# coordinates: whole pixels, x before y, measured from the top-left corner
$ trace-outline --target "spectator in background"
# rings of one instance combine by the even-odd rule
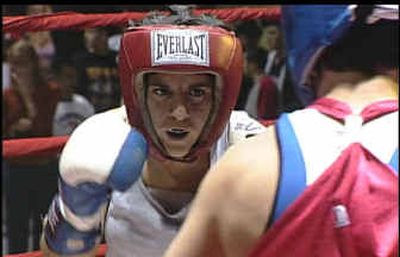
[[[10,70],[8,62],[4,59],[3,58],[2,65],[2,88],[3,90],[9,87],[11,83],[11,79]]]
[[[87,118],[94,114],[94,106],[83,96],[75,93],[77,85],[77,72],[71,60],[67,59],[57,59],[54,60],[52,72],[56,81],[61,86],[61,100],[57,105],[53,121],[53,135],[55,136],[70,135],[77,126]]]
[[[96,113],[120,106],[121,102],[119,81],[116,58],[117,52],[111,50],[108,45],[108,34],[105,28],[98,27],[87,29],[84,32],[85,51],[79,53],[74,56],[74,63],[78,70],[78,84],[77,93],[78,93],[84,96],[93,104]]]
[[[259,47],[266,50],[266,59],[264,65],[264,73],[272,78],[275,82],[278,93],[277,91],[278,103],[277,101],[278,114],[282,112],[289,112],[302,107],[294,92],[289,72],[290,72],[286,64],[286,55],[280,23],[274,23],[268,23],[264,26],[263,33],[259,42]]]
[[[122,27],[118,28],[116,28],[116,30],[109,36],[108,41],[108,46],[112,51],[119,52],[120,45],[120,41],[122,37],[123,31],[124,28]]]
[[[237,110],[244,110],[247,100],[249,94],[252,87],[254,83],[252,75],[248,74],[247,63],[248,59],[246,57],[249,51],[256,51],[259,56],[257,58],[265,60],[267,52],[259,47],[258,48],[258,43],[262,31],[260,26],[256,21],[252,20],[253,21],[248,21],[240,22],[235,25],[235,31],[243,46],[244,56],[244,71],[242,83],[241,88],[235,108]]]
[[[57,102],[60,98],[60,90],[57,85],[46,80],[41,69],[39,62],[39,58],[31,43],[27,40],[21,39],[12,44],[8,50],[7,58],[10,66],[11,78],[11,87],[3,91],[3,120],[5,127],[3,137],[8,138],[35,137],[50,136],[52,129],[52,120]]]
[[[9,87],[11,83],[11,76],[9,64],[7,58],[7,51],[10,46],[12,42],[9,34],[3,33],[2,38],[2,63],[2,88],[3,90]]]
[[[266,26],[265,31],[266,36],[265,37],[265,41],[267,49],[267,58],[265,63],[264,72],[268,75],[274,76],[277,80],[281,79],[281,76],[285,76],[286,56],[283,41],[282,33],[281,33],[279,24],[273,23]],[[262,42],[262,40],[259,41]]]
[[[37,32],[28,32],[27,35],[38,55],[41,68],[46,74],[44,75],[49,76],[50,72],[52,61],[56,53],[56,48],[53,39],[52,34],[48,31],[41,31]],[[26,15],[41,15],[53,13],[52,7],[49,5],[43,5],[37,4],[39,5],[26,5]]]
[[[267,54],[267,58],[264,67],[264,73],[272,77],[275,81],[277,86],[279,102],[278,102],[280,110],[282,109],[283,101],[283,92],[284,80],[287,75],[286,72],[286,55],[284,47],[282,35],[279,24],[275,23],[271,23],[266,25],[264,30],[265,34],[265,43],[268,50]]]
[[[262,30],[258,22],[254,20],[249,20],[251,21],[242,21],[238,22],[235,26],[235,31],[237,35],[241,41],[243,45],[243,49],[244,53],[245,53],[250,50],[260,49],[261,52],[266,53],[266,51],[258,46],[258,43],[260,39],[261,33],[262,35]]]
[[[262,33],[258,42],[258,46],[268,52],[273,50],[277,48],[278,41],[281,33],[280,25],[278,23],[266,22],[268,23],[264,23],[262,31]]]
[[[253,84],[249,92],[245,106],[245,110],[253,117],[257,119],[276,119],[278,114],[278,93],[276,84],[274,80],[263,72],[264,58],[263,60],[262,56],[259,51],[249,50],[246,57],[247,63],[247,73],[252,79]]]
[[[39,58],[29,40],[21,39],[12,44],[7,52],[7,58],[9,62],[11,75],[11,86],[3,91],[3,138],[44,137],[52,135],[52,121],[56,105],[60,98],[60,91],[56,84],[47,82],[44,77],[39,62]],[[46,202],[50,200],[57,188],[56,184],[57,178],[57,164],[53,158],[41,157],[22,157],[20,158],[7,159],[5,172],[6,187],[5,191],[6,217],[6,228],[9,245],[8,244],[9,253],[24,252],[30,250],[38,249],[39,233],[41,229],[41,218],[47,207]],[[28,248],[28,241],[29,237],[33,237],[33,248]]]

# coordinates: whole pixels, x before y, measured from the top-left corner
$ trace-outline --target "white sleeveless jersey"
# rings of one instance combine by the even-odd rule
[[[142,180],[140,179],[126,191],[122,193],[115,191],[112,195],[106,219],[105,228],[105,236],[108,249],[106,257],[153,257],[162,256],[166,249],[177,233],[186,215],[191,202],[194,196],[192,193],[180,193],[168,191],[161,192],[166,197],[180,202],[183,207],[173,213],[169,213],[160,202],[153,197],[149,188],[145,187]],[[223,133],[213,147],[210,160],[212,165],[221,157],[230,145],[249,136],[263,132],[265,127],[242,111],[233,111],[229,121]]]
[[[398,111],[390,113],[361,125],[357,121],[353,122],[347,122],[347,126],[342,124],[312,108],[306,108],[306,109],[295,111],[288,116],[299,144],[304,159],[306,174],[306,184],[310,185],[336,160],[342,151],[352,142],[359,142],[380,160],[385,163],[389,162],[394,152],[398,146],[398,133],[399,129],[398,118]]]

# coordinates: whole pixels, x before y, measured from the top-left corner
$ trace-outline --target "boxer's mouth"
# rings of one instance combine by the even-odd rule
[[[185,138],[189,133],[190,132],[186,129],[180,128],[171,128],[166,131],[166,132],[169,137],[173,139],[178,140]]]

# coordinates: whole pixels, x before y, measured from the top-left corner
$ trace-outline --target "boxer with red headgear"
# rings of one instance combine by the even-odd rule
[[[170,246],[165,256],[178,257],[209,256],[262,256],[266,257],[315,256],[333,257],[344,256],[354,257],[363,256],[398,256],[398,94],[398,6],[379,5],[375,6],[309,5],[285,6],[281,7],[289,63],[299,96],[309,106],[305,109],[283,114],[267,131],[232,147],[204,178],[190,211],[179,233]]]
[[[129,123],[140,130],[148,139],[150,146],[150,151],[166,158],[171,158],[179,160],[191,160],[199,153],[203,152],[212,145],[222,132],[229,117],[236,100],[240,85],[243,61],[241,44],[234,34],[221,27],[198,24],[201,18],[193,18],[183,11],[176,25],[171,25],[169,20],[154,25],[134,27],[127,31],[122,38],[119,60],[122,91],[128,117]],[[153,94],[164,95],[170,99],[171,104],[161,107],[166,115],[173,108],[177,108],[176,112],[187,112],[185,104],[179,105],[180,99],[175,97],[176,92],[172,92],[159,82],[152,83],[154,74],[159,77],[163,74],[171,80],[178,74],[182,77],[192,76],[203,81],[198,86],[194,83],[187,88],[179,88],[180,93],[190,94],[183,101],[196,111],[199,103],[192,101],[201,94],[208,99],[209,105],[207,115],[203,116],[204,123],[199,127],[195,127],[201,132],[188,146],[188,151],[180,156],[175,156],[167,151],[168,146],[162,143],[163,136],[159,133],[157,125],[160,121],[152,115],[151,110],[154,104]],[[186,134],[183,128],[164,128],[173,137]],[[191,19],[194,25],[183,25]],[[186,137],[191,136],[189,132]]]
[[[241,82],[242,70],[242,47],[234,33],[223,26],[222,22],[210,16],[193,16],[187,6],[173,6],[174,14],[167,16],[155,13],[128,29],[122,36],[119,57],[120,80],[124,102],[124,107],[92,116],[75,130],[63,151],[60,163],[60,195],[55,198],[48,214],[42,246],[49,253],[63,255],[91,255],[100,238],[103,217],[106,242],[108,247],[107,256],[161,256],[179,229],[201,180],[211,165],[217,161],[230,145],[245,138],[264,131],[264,127],[241,111],[233,111]]]

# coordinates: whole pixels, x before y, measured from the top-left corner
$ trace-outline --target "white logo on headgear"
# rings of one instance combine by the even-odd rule
[[[152,65],[175,64],[192,64],[196,65],[209,66],[209,40],[208,33],[209,32],[185,29],[187,30],[157,30],[151,31],[151,45]]]

